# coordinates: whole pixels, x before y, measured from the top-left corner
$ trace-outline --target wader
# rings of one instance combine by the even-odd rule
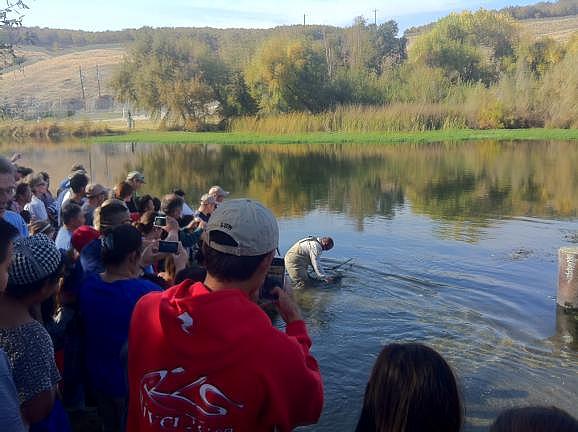
[[[309,275],[307,270],[309,266],[312,266],[310,255],[304,255],[300,253],[300,243],[317,239],[311,237],[302,240],[293,245],[285,255],[285,264],[287,272],[293,283],[295,288],[303,288],[306,286],[311,284],[314,280]]]

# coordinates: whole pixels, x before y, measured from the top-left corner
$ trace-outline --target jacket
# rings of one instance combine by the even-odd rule
[[[253,431],[288,431],[300,425],[316,423],[321,413],[323,401],[322,381],[317,362],[309,352],[311,342],[303,321],[291,322],[284,333],[272,326],[270,318],[242,291],[234,288],[211,292],[202,284],[188,280],[162,293],[153,293],[141,298],[134,311],[129,336],[129,392],[128,431]]]

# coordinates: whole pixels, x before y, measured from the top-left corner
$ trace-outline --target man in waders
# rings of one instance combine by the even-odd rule
[[[310,236],[299,241],[291,247],[285,256],[285,263],[288,274],[293,282],[295,288],[302,288],[311,284],[312,281],[316,279],[329,283],[333,281],[333,277],[328,277],[324,272],[318,260],[322,252],[332,249],[334,245],[333,239],[329,237],[316,237]],[[309,266],[312,266],[316,275],[315,279],[310,277],[307,270]]]

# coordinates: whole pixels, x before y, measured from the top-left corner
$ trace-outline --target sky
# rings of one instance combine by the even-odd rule
[[[92,31],[116,30],[146,26],[157,27],[219,27],[268,28],[281,25],[302,24],[304,13],[306,23],[342,26],[350,26],[355,16],[364,16],[368,21],[373,22],[376,8],[378,23],[393,19],[398,22],[401,30],[417,25],[429,23],[453,11],[474,10],[481,8],[496,9],[511,5],[524,5],[534,3],[538,0],[400,0],[292,0],[288,1],[264,0],[80,0],[25,0],[30,9],[24,14],[23,25],[28,26],[87,30]]]

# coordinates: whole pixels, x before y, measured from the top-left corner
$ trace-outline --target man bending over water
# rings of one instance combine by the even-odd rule
[[[334,245],[333,239],[329,237],[314,237],[310,236],[299,241],[291,247],[285,256],[285,263],[287,271],[296,288],[302,288],[305,286],[310,285],[313,280],[309,275],[307,270],[309,266],[313,267],[317,279],[329,283],[333,281],[333,277],[328,277],[324,272],[318,260],[322,252],[332,249]]]

